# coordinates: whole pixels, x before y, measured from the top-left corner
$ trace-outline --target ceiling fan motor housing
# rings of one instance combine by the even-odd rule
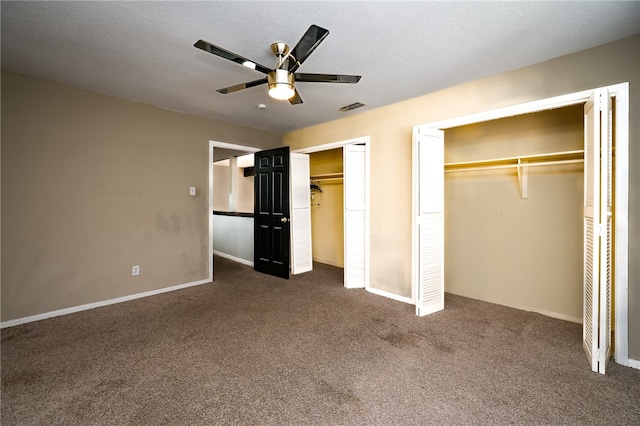
[[[286,43],[282,42],[275,42],[271,44],[271,51],[278,57],[284,57],[288,55],[290,50],[288,45]]]

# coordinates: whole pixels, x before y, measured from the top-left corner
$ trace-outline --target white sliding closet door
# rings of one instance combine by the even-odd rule
[[[418,131],[414,136],[414,171],[417,175],[417,192],[414,196],[415,200],[414,237],[417,241],[414,245],[414,260],[417,264],[417,283],[413,283],[417,291],[416,310],[417,315],[424,316],[444,309],[444,134],[442,130],[425,128]]]
[[[344,237],[345,251],[344,284],[346,288],[363,288],[367,286],[369,275],[367,234],[368,230],[368,198],[366,182],[367,170],[367,158],[365,145],[350,144],[343,147],[344,205]]]
[[[585,105],[584,120],[585,125],[584,138],[584,173],[585,177],[584,216],[584,297],[583,346],[593,371],[604,374],[611,355],[611,286],[612,248],[611,244],[612,226],[612,124],[611,101],[606,89],[597,89]]]
[[[291,222],[290,226],[291,238],[291,273],[296,274],[311,271],[313,267],[312,258],[311,227],[310,202],[310,188],[309,181],[310,177],[309,154],[291,153],[290,162],[290,169],[291,199],[290,203],[291,207]]]

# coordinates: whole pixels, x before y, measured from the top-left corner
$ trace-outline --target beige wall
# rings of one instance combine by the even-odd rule
[[[229,166],[223,165],[218,165],[214,164],[213,169],[213,210],[218,211],[229,211],[229,197],[230,185]]]
[[[630,82],[630,122],[629,269],[629,357],[640,360],[640,192],[636,190],[640,184],[640,60],[640,35],[521,69],[464,84],[381,108],[349,115],[343,119],[289,133],[284,136],[284,144],[296,149],[370,135],[371,147],[371,191],[370,278],[372,287],[403,296],[411,297],[411,136],[412,126],[430,122],[622,82]]]
[[[326,180],[316,182],[321,186],[322,192],[314,194],[311,204],[312,248],[313,260],[344,268],[344,209],[343,180]],[[343,172],[343,159],[342,148],[321,151],[310,154],[310,176]]]
[[[243,168],[239,168],[237,171],[237,210],[239,212],[243,212],[254,213],[254,177],[252,176],[245,177]]]
[[[209,139],[266,148],[281,145],[281,136],[232,124],[191,116],[9,73],[3,72],[2,77],[2,305],[2,321],[9,320],[185,283],[207,279],[210,251],[208,240],[209,203],[207,198]],[[131,265],[140,265],[140,277],[131,277]],[[197,197],[188,196],[189,186],[197,187]]]
[[[218,165],[214,164],[213,169],[213,210],[222,211],[229,211],[229,201],[230,181],[229,166],[223,165]],[[244,172],[242,168],[236,169],[237,177],[237,189],[236,212],[244,212],[253,213],[254,209],[254,181],[253,176],[245,177]]]
[[[445,271],[447,292],[545,312],[576,321],[582,320],[583,190],[583,164],[529,168],[527,200],[520,197],[516,169],[450,173],[445,174]],[[583,149],[583,107],[579,105],[445,130],[445,162],[458,162]]]

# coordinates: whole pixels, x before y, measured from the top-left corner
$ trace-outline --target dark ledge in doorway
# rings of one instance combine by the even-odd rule
[[[242,212],[219,211],[214,210],[211,214],[216,215],[231,216],[252,218],[254,217],[254,213]]]

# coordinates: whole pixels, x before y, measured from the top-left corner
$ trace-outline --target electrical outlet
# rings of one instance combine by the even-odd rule
[[[132,275],[134,276],[138,276],[140,273],[140,269],[139,265],[136,265],[132,267]]]

